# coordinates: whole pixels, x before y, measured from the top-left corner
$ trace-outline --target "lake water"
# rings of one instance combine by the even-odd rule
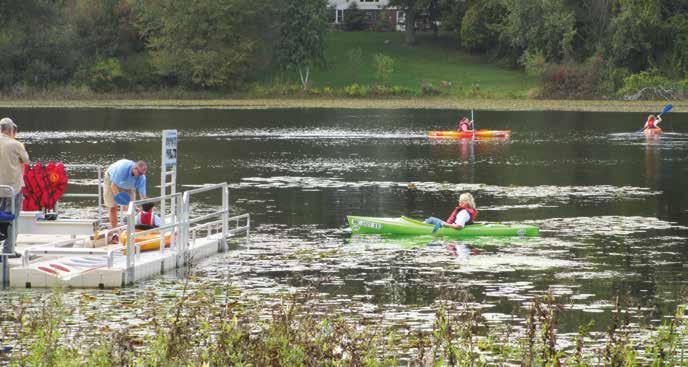
[[[637,113],[520,112],[476,111],[477,128],[514,130],[509,140],[428,140],[427,130],[452,128],[460,113],[448,110],[361,110],[337,109],[231,110],[213,109],[0,109],[0,115],[14,116],[32,160],[61,160],[66,163],[96,163],[105,166],[119,158],[144,159],[150,163],[149,192],[158,192],[161,129],[179,129],[179,190],[199,184],[227,181],[234,213],[251,212],[253,225],[250,241],[236,243],[233,250],[199,263],[197,283],[231,283],[243,289],[246,299],[277,299],[278,294],[310,285],[317,286],[329,308],[345,314],[383,316],[385,323],[429,327],[437,301],[465,292],[492,322],[520,322],[532,296],[551,292],[568,310],[558,324],[563,331],[575,331],[576,326],[595,319],[597,330],[604,330],[616,295],[640,307],[635,316],[644,323],[657,323],[685,299],[688,220],[688,114],[667,114],[663,126],[667,133],[654,138],[635,133],[646,117]],[[461,192],[468,191],[476,197],[480,220],[529,223],[541,227],[540,238],[484,238],[466,241],[451,241],[434,238],[391,238],[353,236],[346,230],[345,215],[447,217]],[[120,292],[89,290],[66,290],[66,302],[76,304],[85,292],[99,297],[101,303],[94,311],[118,323],[126,312],[117,307],[123,300],[151,288],[162,298],[170,294],[168,274]],[[43,290],[0,291],[0,299],[10,302],[22,295],[32,297]],[[81,214],[84,203],[66,202],[66,215]]]

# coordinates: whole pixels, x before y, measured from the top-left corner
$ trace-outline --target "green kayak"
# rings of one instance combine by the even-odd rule
[[[386,234],[409,235],[432,235],[433,225],[424,223],[420,221],[405,217],[395,218],[364,217],[360,216],[347,216],[347,220],[351,229],[353,234]],[[493,223],[477,223],[466,227],[460,230],[446,227],[442,228],[434,235],[459,238],[482,236],[536,236],[540,233],[538,227],[527,225],[509,225]]]

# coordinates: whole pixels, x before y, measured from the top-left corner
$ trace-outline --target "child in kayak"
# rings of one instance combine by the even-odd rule
[[[457,131],[464,132],[472,130],[473,126],[473,121],[468,119],[467,117],[463,117],[462,119],[457,122]]]
[[[436,225],[432,233],[434,233],[444,226],[460,230],[464,228],[464,226],[472,224],[477,216],[477,211],[475,208],[475,202],[473,196],[469,193],[464,193],[459,196],[458,206],[453,211],[449,218],[445,221],[435,217],[426,218],[425,223]]]
[[[649,115],[645,124],[643,128],[643,130],[650,129],[658,128],[659,124],[662,120],[660,116],[656,116],[651,114],[652,115]]]
[[[161,220],[158,215],[153,213],[154,203],[146,203],[142,205],[142,210],[137,214],[136,219],[135,228],[140,230],[144,230],[156,228],[161,225]]]

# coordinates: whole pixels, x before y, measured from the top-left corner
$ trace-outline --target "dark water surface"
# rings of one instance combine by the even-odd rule
[[[145,159],[151,164],[149,191],[158,192],[161,129],[179,129],[179,181],[182,190],[203,183],[229,181],[234,212],[251,212],[254,226],[250,242],[237,244],[237,248],[199,264],[200,282],[224,283],[229,281],[245,290],[246,298],[263,299],[316,282],[331,308],[357,315],[384,315],[385,322],[429,327],[437,301],[465,290],[491,320],[520,320],[531,296],[552,292],[569,310],[560,322],[560,329],[573,332],[578,325],[595,319],[597,329],[604,330],[616,294],[640,306],[637,317],[643,322],[658,322],[685,299],[688,217],[688,114],[673,113],[666,116],[663,135],[649,138],[635,132],[646,117],[636,113],[528,112],[475,112],[478,128],[513,129],[510,140],[434,141],[426,137],[427,130],[452,128],[459,114],[448,110],[369,110],[319,109],[249,110],[0,109],[0,115],[15,117],[32,160],[60,159],[66,163],[97,163],[104,166],[120,158]],[[525,222],[541,226],[541,237],[532,239],[481,239],[462,242],[430,238],[395,239],[351,236],[346,230],[345,215],[446,217],[463,191],[475,194],[481,220]],[[168,275],[116,294],[106,291],[75,290],[64,293],[75,304],[84,292],[101,297],[99,312],[110,309],[113,322],[118,319],[117,303],[143,289],[154,289],[165,295]],[[5,300],[42,291],[27,290],[0,293]],[[65,208],[73,214],[80,212],[82,203],[66,203]]]

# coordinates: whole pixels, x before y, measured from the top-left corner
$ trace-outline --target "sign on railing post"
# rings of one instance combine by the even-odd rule
[[[176,192],[177,164],[178,148],[177,130],[162,130],[162,147],[161,170],[160,196],[174,195]],[[166,207],[166,200],[161,201],[161,218],[162,224],[166,223],[167,214]],[[174,216],[176,212],[174,200],[171,200],[170,216]],[[170,177],[168,183],[168,175]]]

